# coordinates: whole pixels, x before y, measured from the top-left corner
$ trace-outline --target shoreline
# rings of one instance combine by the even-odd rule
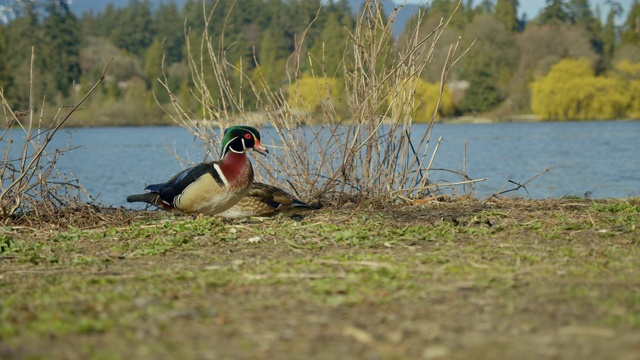
[[[509,123],[519,123],[560,122],[606,122],[629,121],[640,121],[640,119],[629,118],[611,119],[605,119],[548,121],[539,119],[535,114],[522,114],[506,117],[493,117],[478,115],[465,115],[454,117],[447,117],[439,119],[435,124],[486,124]],[[185,127],[173,121],[163,121],[125,124],[121,123],[108,124],[104,123],[97,124],[91,124],[75,121],[70,121],[62,126],[62,128],[90,128],[133,127],[170,127],[174,126]],[[256,127],[265,126],[272,124],[267,120],[267,116],[260,112],[254,113],[248,113],[244,118],[243,124]],[[220,122],[216,120],[200,119],[196,120],[192,120],[194,125],[198,126],[212,124],[217,127]],[[301,122],[296,126],[315,125],[323,124],[320,122],[311,121],[307,122]],[[426,124],[430,121],[418,121],[414,120],[411,124]],[[0,126],[3,130],[7,126]],[[13,127],[20,128],[19,124]],[[228,123],[236,123],[233,121],[228,121]],[[349,123],[343,120],[342,123]]]

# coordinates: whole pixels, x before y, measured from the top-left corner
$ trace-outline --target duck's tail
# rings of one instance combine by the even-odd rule
[[[151,193],[137,194],[131,195],[127,197],[127,202],[143,202],[158,206],[160,206],[162,202],[158,193],[154,193],[150,192]]]
[[[296,199],[295,198],[290,206],[304,209],[313,210],[321,209],[322,208],[322,204],[318,202],[308,204],[299,200]]]

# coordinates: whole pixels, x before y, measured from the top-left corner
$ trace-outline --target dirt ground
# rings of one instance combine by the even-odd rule
[[[496,198],[488,200],[465,199],[381,208],[365,206],[318,210],[300,219],[276,218],[232,221],[209,218],[174,217],[165,212],[130,212],[120,209],[68,209],[48,219],[16,219],[0,229],[0,359],[37,358],[66,359],[434,359],[640,359],[640,199],[594,200],[575,199],[535,200]]]

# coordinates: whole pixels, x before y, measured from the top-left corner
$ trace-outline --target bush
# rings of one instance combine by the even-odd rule
[[[304,36],[311,26],[302,34],[288,63],[287,72],[291,78],[287,96],[283,89],[272,88],[258,65],[255,71],[246,74],[228,61],[224,52],[202,47],[199,55],[187,42],[195,96],[203,106],[202,112],[194,114],[172,92],[174,121],[190,130],[208,146],[207,157],[217,158],[221,129],[233,124],[247,123],[249,117],[239,94],[230,86],[229,74],[237,70],[247,88],[252,89],[264,114],[271,126],[264,141],[275,149],[268,158],[254,158],[258,169],[257,179],[278,186],[287,183],[305,200],[331,196],[338,203],[357,197],[361,199],[376,197],[391,199],[422,196],[440,191],[441,186],[430,181],[431,163],[438,148],[430,139],[435,118],[433,114],[438,104],[442,105],[441,114],[449,114],[452,110],[450,92],[446,88],[440,99],[440,84],[430,84],[421,79],[432,57],[433,45],[440,39],[447,24],[443,22],[425,36],[419,32],[423,12],[417,16],[414,36],[404,38],[406,45],[400,49],[394,43],[391,29],[397,10],[386,19],[379,1],[367,0],[353,29],[347,29],[345,52],[336,73],[344,72],[343,84],[333,77],[308,75],[300,69],[321,69],[317,73],[328,74],[321,64],[314,64],[314,57],[306,57]],[[446,83],[451,65],[457,62],[458,42],[449,47],[440,78]],[[413,118],[429,121],[426,131],[411,137]],[[204,57],[210,65],[216,84],[207,83],[200,64]],[[206,32],[199,43],[208,44],[214,42]],[[346,103],[344,110],[336,108],[336,103]],[[301,123],[315,123],[315,126],[300,126]],[[311,63],[302,67],[303,58]],[[215,92],[220,95],[214,99],[210,95]],[[193,121],[202,118],[212,121]]]
[[[329,77],[324,78],[305,75],[300,78],[293,84],[289,87],[289,95],[288,106],[311,114],[316,113],[322,113],[322,106],[329,106],[336,107],[339,101],[340,91],[338,79]]]
[[[532,87],[532,111],[543,120],[578,120],[601,119],[615,119],[625,116],[632,100],[628,84],[620,78],[607,76],[595,76],[589,60],[583,58],[579,59],[564,59],[553,66],[547,75],[533,82]]]
[[[623,59],[615,65],[614,72],[617,77],[627,82],[627,93],[630,97],[629,104],[627,111],[627,117],[635,119],[640,119],[640,62],[634,63],[627,59]]]
[[[42,118],[37,119],[32,105],[25,113],[14,111],[9,105],[2,90],[0,90],[0,99],[5,115],[5,128],[0,134],[0,140],[4,146],[0,160],[0,221],[5,222],[20,214],[35,213],[34,219],[39,219],[56,213],[61,207],[79,204],[82,188],[77,180],[59,172],[56,166],[57,160],[71,149],[68,142],[64,148],[51,150],[48,145],[60,128],[82,105],[104,79],[106,67],[97,81],[77,103],[66,111],[61,108],[46,126]],[[35,99],[31,99],[30,104],[34,103]],[[30,84],[34,83],[33,75]]]
[[[412,113],[413,122],[430,122],[435,112],[437,120],[444,116],[449,116],[454,114],[455,109],[453,103],[453,98],[451,90],[445,85],[443,90],[442,97],[440,97],[440,84],[429,82],[421,78],[417,78],[415,86],[414,103],[414,109]],[[388,100],[395,102],[396,94],[392,93]],[[411,87],[405,84],[404,88]],[[440,99],[440,103],[438,107],[438,99]],[[436,107],[438,108],[436,112]]]

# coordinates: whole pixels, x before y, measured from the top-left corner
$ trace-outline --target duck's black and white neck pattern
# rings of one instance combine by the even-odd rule
[[[253,181],[254,177],[253,167],[245,152],[239,153],[231,151],[227,152],[222,160],[216,164],[221,177],[225,183],[225,185],[231,190],[235,190],[248,187]]]

